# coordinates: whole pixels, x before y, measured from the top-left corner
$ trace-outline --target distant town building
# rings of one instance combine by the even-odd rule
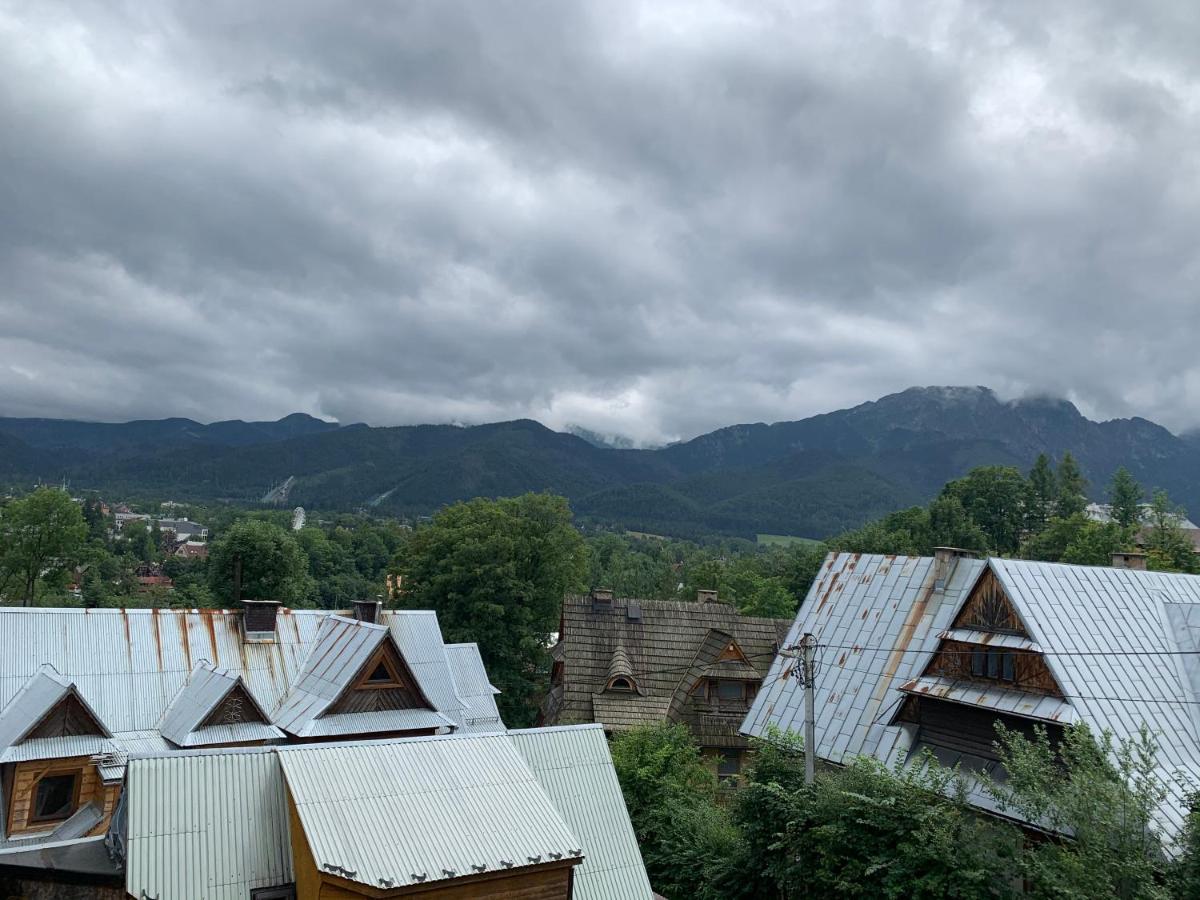
[[[173,554],[174,556],[185,559],[207,559],[209,552],[209,548],[207,542],[186,540],[178,543],[175,548]]]

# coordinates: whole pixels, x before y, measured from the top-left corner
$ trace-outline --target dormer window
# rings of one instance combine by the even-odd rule
[[[622,692],[632,692],[637,689],[631,679],[623,676],[619,676],[610,680],[608,686],[608,690]]]
[[[29,818],[30,824],[55,822],[69,818],[78,809],[81,777],[79,772],[73,771],[46,775],[40,778],[34,786]]]
[[[974,648],[971,654],[971,674],[976,677],[1012,682],[1016,682],[1015,667],[1015,656],[1011,651],[994,648]]]
[[[739,704],[752,701],[757,693],[758,683],[731,679],[710,679],[708,683],[708,700],[729,704],[735,703]]]

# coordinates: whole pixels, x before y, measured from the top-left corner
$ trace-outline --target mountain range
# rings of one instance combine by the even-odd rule
[[[528,419],[482,425],[342,426],[297,413],[275,422],[226,421],[205,425],[183,418],[112,424],[43,419],[0,419],[0,483],[69,480],[75,490],[96,489],[112,496],[254,503],[291,477],[283,503],[333,510],[367,509],[416,517],[460,499],[544,490],[565,494],[582,520],[634,530],[684,536],[772,533],[822,538],[896,509],[928,500],[947,481],[980,464],[1007,464],[1027,469],[1041,451],[1057,458],[1068,450],[1077,457],[1099,500],[1113,471],[1124,464],[1148,488],[1166,488],[1175,501],[1200,512],[1200,443],[1194,435],[1179,436],[1143,418],[1091,422],[1065,399],[1033,398],[1005,401],[986,387],[916,387],[853,407],[796,421],[735,425],[659,449],[612,448],[609,441],[556,432]]]

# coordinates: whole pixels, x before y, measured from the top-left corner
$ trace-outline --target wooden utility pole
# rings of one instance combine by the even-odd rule
[[[800,680],[805,692],[804,701],[805,720],[804,727],[805,783],[812,784],[815,778],[815,758],[816,754],[815,721],[815,638],[811,633],[805,633],[801,642],[802,664]]]

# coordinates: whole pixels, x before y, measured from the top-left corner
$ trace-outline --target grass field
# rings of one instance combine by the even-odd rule
[[[793,545],[818,545],[820,541],[813,539],[796,536],[787,535],[765,534],[760,533],[756,535],[756,542],[760,545],[778,545],[782,546]]]

